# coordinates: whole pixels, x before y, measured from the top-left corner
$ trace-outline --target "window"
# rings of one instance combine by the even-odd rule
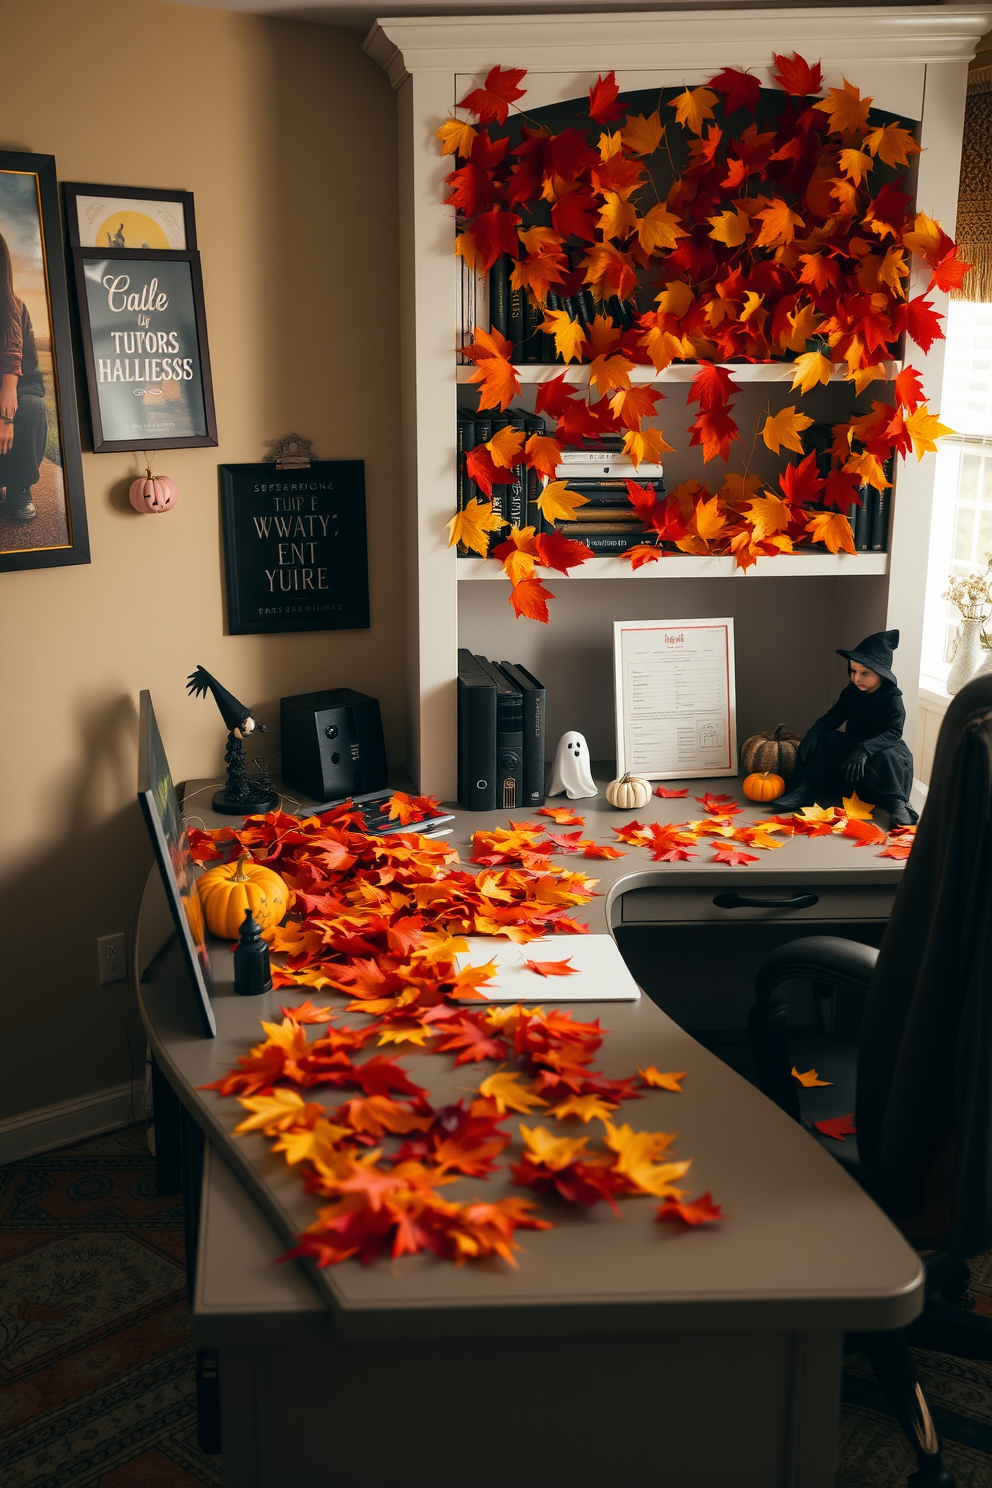
[[[961,576],[986,569],[986,554],[992,551],[992,304],[951,301],[946,326],[945,370],[940,418],[956,432],[940,442],[936,468],[921,668],[923,683],[943,689],[950,663],[950,647],[960,620],[957,610],[941,597],[950,575]]]

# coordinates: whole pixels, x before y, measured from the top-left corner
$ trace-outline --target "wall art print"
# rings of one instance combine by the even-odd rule
[[[73,375],[68,305],[54,157],[0,150],[0,571],[88,563],[89,553]]]

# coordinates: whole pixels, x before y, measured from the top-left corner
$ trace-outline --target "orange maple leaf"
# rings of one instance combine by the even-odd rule
[[[488,533],[498,531],[506,522],[494,513],[491,502],[481,502],[473,498],[462,511],[457,513],[447,525],[450,535],[449,546],[459,544],[487,558],[489,549]]]
[[[842,89],[830,88],[828,97],[817,102],[813,107],[826,113],[830,120],[829,133],[864,132],[868,127],[868,112],[872,101],[871,97],[861,98],[860,90],[848,82],[845,77]]]
[[[649,1065],[644,1068],[638,1067],[637,1072],[644,1084],[650,1087],[663,1089],[677,1093],[681,1093],[682,1089],[681,1083],[686,1077],[686,1072],[673,1072],[667,1073],[658,1071],[654,1065]]]
[[[717,94],[704,87],[693,89],[687,88],[673,100],[669,101],[669,106],[675,109],[677,121],[697,136],[701,136],[703,123],[708,119],[713,119],[713,105],[718,102]]]
[[[571,807],[550,807],[546,806],[538,809],[535,814],[551,818],[557,825],[584,825],[585,818],[577,814]]]
[[[755,214],[763,224],[755,243],[757,247],[786,245],[793,241],[796,228],[804,228],[804,219],[796,213],[780,198],[774,198],[769,206]]]
[[[813,419],[796,411],[795,405],[789,405],[775,414],[767,416],[762,432],[763,443],[776,455],[782,447],[803,454],[803,446],[800,437],[801,433],[812,425]]]
[[[523,617],[548,624],[549,616],[546,600],[555,598],[553,593],[546,589],[539,578],[528,578],[520,581],[512,587],[510,601],[517,617]]]
[[[809,520],[806,525],[806,530],[810,532],[812,542],[823,542],[831,553],[836,554],[842,550],[854,554],[856,550],[848,518],[841,512],[809,512]]]
[[[530,959],[524,961],[525,968],[544,977],[552,976],[557,977],[576,974],[579,970],[570,964],[571,958],[557,961],[538,961]]]
[[[711,1193],[707,1191],[701,1198],[690,1203],[668,1199],[656,1209],[656,1221],[677,1220],[690,1227],[725,1219],[732,1217],[722,1211],[721,1205],[712,1203]]]

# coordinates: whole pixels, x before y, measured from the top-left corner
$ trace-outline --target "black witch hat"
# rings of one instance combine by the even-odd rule
[[[224,721],[230,731],[238,731],[242,734],[250,733],[256,728],[263,732],[267,731],[264,725],[256,721],[248,708],[217,682],[215,678],[200,664],[187,680],[187,688],[191,696],[205,696],[208,692],[212,694]]]
[[[850,661],[866,667],[888,681],[896,683],[897,679],[891,670],[894,650],[899,646],[900,632],[896,629],[869,635],[856,648],[849,650],[838,649],[836,653]]]

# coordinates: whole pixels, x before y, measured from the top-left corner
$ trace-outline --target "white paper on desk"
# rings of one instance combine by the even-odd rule
[[[457,956],[457,970],[496,961],[497,976],[480,989],[488,1001],[502,1003],[526,1002],[537,1004],[629,1000],[639,1000],[641,992],[626,966],[614,940],[609,934],[593,935],[557,935],[537,938],[522,945],[496,937],[468,937],[469,953]],[[545,976],[528,969],[525,964],[526,960],[559,962],[567,959],[576,970],[574,974]]]
[[[729,618],[614,622],[614,654],[618,774],[629,772],[652,779],[728,776],[737,773],[734,620]]]

